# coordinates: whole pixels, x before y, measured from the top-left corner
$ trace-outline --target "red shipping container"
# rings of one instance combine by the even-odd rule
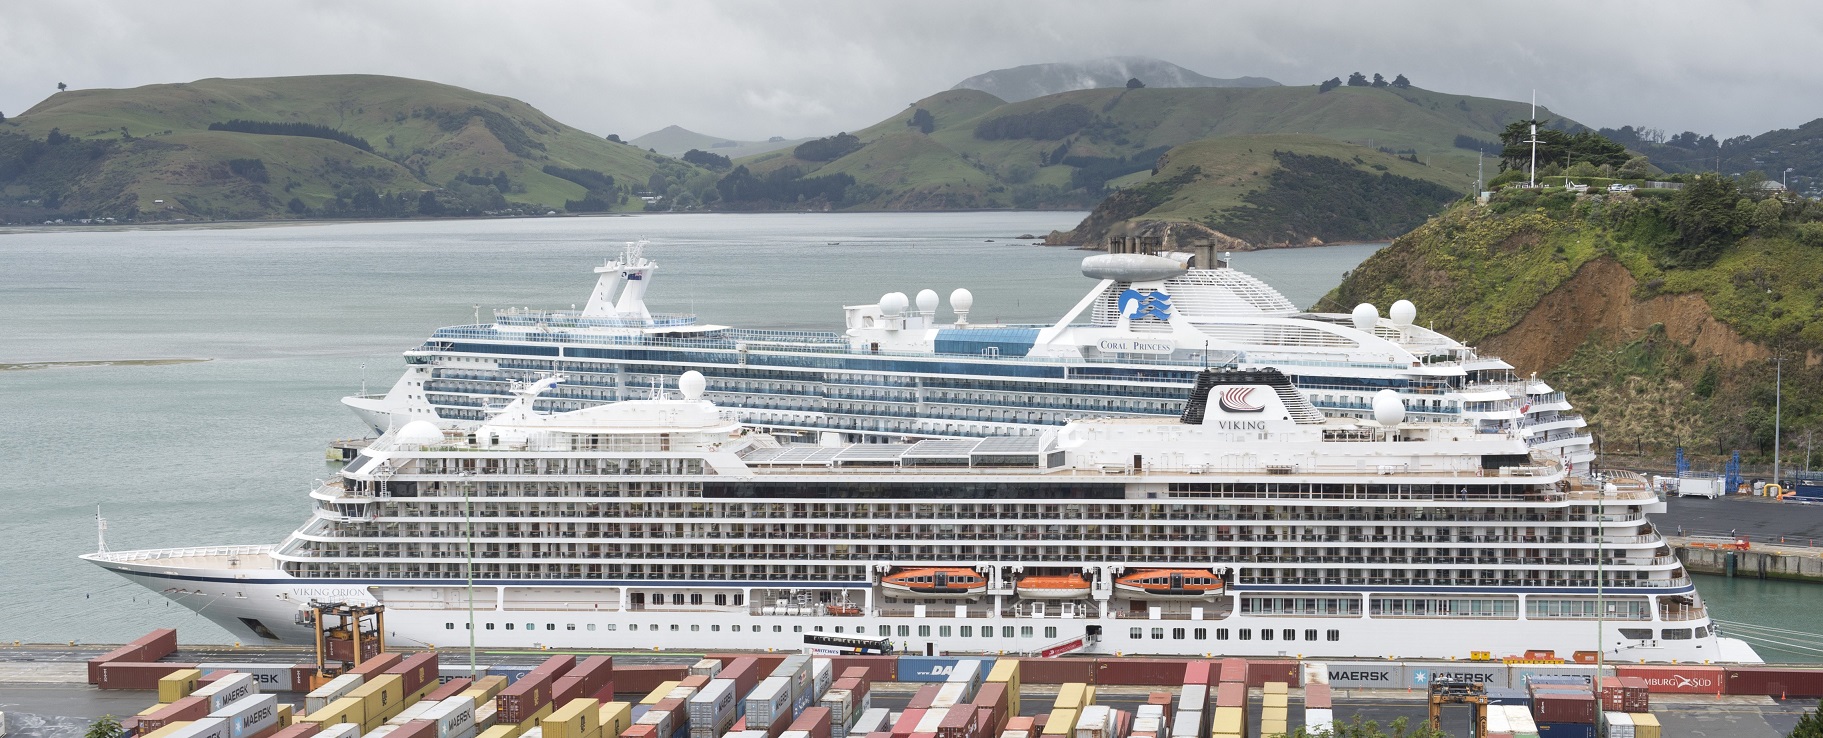
[[[1248,687],[1242,682],[1225,682],[1216,686],[1215,705],[1219,707],[1246,707],[1248,700]]]
[[[990,736],[997,736],[999,732],[999,716],[1005,713],[1001,710],[994,708],[982,707],[976,711],[976,735],[984,737]]]
[[[119,721],[122,736],[129,736],[140,735],[140,718],[135,716],[125,718]]]
[[[942,687],[942,684],[926,684],[918,689],[906,704],[906,710],[923,710],[931,708],[935,699]]]
[[[1600,691],[1603,710],[1619,712],[1637,713],[1649,711],[1649,696],[1644,681],[1635,677],[1620,678],[1616,677],[1602,677]]]
[[[786,731],[801,731],[809,733],[812,738],[831,738],[831,713],[828,707],[808,707],[798,717],[789,724]]]
[[[1727,678],[1726,693],[1737,695],[1765,695],[1775,697],[1812,697],[1823,696],[1823,670],[1756,666],[1726,667]]]
[[[665,665],[642,665],[621,665],[614,670],[614,680],[621,691],[632,693],[648,693],[663,683],[669,681],[681,681],[688,673],[689,664]]]
[[[1216,664],[1210,661],[1191,661],[1186,665],[1182,683],[1186,685],[1211,685],[1217,683],[1210,678]]]
[[[1002,683],[987,683],[980,686],[973,701],[975,705],[997,709],[1004,709],[1007,703],[1006,684]]]
[[[335,639],[326,642],[326,650],[328,659],[337,661],[350,662],[355,661],[354,648],[353,644],[347,640]],[[368,638],[361,641],[361,658],[363,662],[381,655],[380,645],[377,639]]]
[[[403,661],[403,654],[395,653],[384,653],[364,661],[360,664],[350,669],[348,673],[363,675],[363,683],[369,677],[384,674],[390,668]]]
[[[900,717],[892,726],[892,735],[898,738],[908,738],[926,713],[927,709],[908,707],[900,713]]]
[[[533,671],[528,673],[517,681],[503,689],[496,697],[496,705],[498,712],[498,721],[517,724],[529,719],[540,709],[551,702],[553,677],[550,672]]]
[[[395,736],[399,738],[437,738],[437,722],[427,720],[411,720],[396,728],[388,734],[388,738]]]
[[[320,724],[299,722],[283,728],[273,735],[273,738],[307,738],[321,731]]]
[[[704,675],[689,674],[679,681],[679,686],[699,689],[707,685],[711,678]]]
[[[111,662],[101,666],[98,675],[98,686],[102,689],[156,690],[159,679],[174,672],[195,667],[197,665],[169,662],[140,663],[136,662]]]
[[[709,654],[704,657],[722,661],[725,669],[730,666],[736,661],[743,659],[753,659],[756,663],[756,682],[769,676],[786,657],[785,655],[773,654]]]
[[[290,672],[293,691],[304,692],[310,691],[309,686],[316,673],[316,666],[312,664],[299,664],[291,667]]]
[[[970,709],[951,709],[939,723],[937,733],[938,738],[975,738],[979,724],[976,710]]]
[[[686,700],[667,698],[654,703],[646,714],[650,715],[654,713],[664,714],[669,713],[671,717],[668,722],[675,730],[686,725],[689,719]],[[774,726],[783,725],[787,721],[779,721]]]
[[[203,674],[198,680],[198,687],[209,684],[237,673],[231,670],[213,670]]]
[[[1314,683],[1304,686],[1305,694],[1304,700],[1306,709],[1332,709],[1332,692],[1329,684]],[[1245,695],[1243,691],[1242,699],[1244,705]],[[1222,704],[1218,702],[1218,706],[1229,706]]]
[[[657,726],[648,724],[635,724],[621,734],[621,738],[662,738],[657,735]]]
[[[448,698],[458,696],[472,685],[472,680],[466,677],[458,677],[444,683],[427,695],[424,700],[430,702],[438,702]]]
[[[1161,732],[1168,733],[1168,729],[1177,698],[1172,692],[1153,692],[1148,694],[1146,704],[1158,706],[1162,708],[1164,719],[1161,726]],[[1211,674],[1216,673],[1212,667]]]
[[[1548,692],[1537,692],[1533,698],[1532,712],[1535,721],[1542,723],[1563,723],[1592,724],[1596,723],[1597,704],[1592,694],[1588,693]]]
[[[1672,693],[1718,694],[1723,691],[1726,678],[1724,667],[1695,665],[1652,666],[1640,665],[1636,666],[1618,666],[1617,671],[1621,676],[1641,678],[1646,684],[1649,692]]]
[[[1115,685],[1130,686],[1183,684],[1190,662],[1182,660],[1123,659],[1102,659],[1096,661],[1094,683],[1100,685]]]
[[[1020,659],[1021,684],[1032,684],[1095,683],[1095,661],[1088,659],[1054,658],[1050,659]]]
[[[861,703],[868,693],[870,688],[870,681],[852,678],[844,678],[831,684],[831,689],[838,690],[847,690],[851,692],[854,700],[857,704]]]
[[[574,667],[566,676],[578,678],[582,681],[584,692],[591,694],[600,690],[602,686],[613,680],[613,661],[612,656],[601,655],[588,657]]]
[[[588,696],[596,699],[603,703],[615,701],[616,697],[615,682],[609,681],[600,686],[594,694]]]
[[[897,679],[897,657],[889,656],[832,656],[832,673],[848,678],[860,678],[866,681],[890,682]],[[866,668],[866,674],[858,677],[850,671],[859,668]]]
[[[575,657],[570,655],[552,656],[531,671],[549,673],[555,678],[566,676],[575,665],[576,661]]]
[[[1248,670],[1248,662],[1241,658],[1225,658],[1220,661],[1220,682],[1237,682],[1244,683],[1248,682],[1247,674]]]
[[[174,722],[193,721],[207,716],[210,712],[210,703],[208,697],[190,696],[179,700],[150,715],[140,718],[140,726],[145,734]]]
[[[423,652],[406,657],[396,664],[386,669],[384,673],[399,675],[404,695],[416,694],[425,684],[439,679],[438,655],[433,652]]]
[[[1261,687],[1268,682],[1284,682],[1294,688],[1300,686],[1301,670],[1299,662],[1291,660],[1258,660],[1248,662],[1246,683],[1251,687]]]
[[[561,706],[575,699],[587,696],[583,691],[583,685],[580,679],[567,676],[554,680],[551,690],[552,696],[551,700],[553,704]]]
[[[1032,731],[1036,729],[1036,718],[1033,716],[1013,716],[1008,719],[1002,730],[1019,730]]]
[[[169,656],[177,650],[176,631],[172,629],[161,629],[153,631],[106,654],[88,660],[88,679],[90,684],[100,684],[100,666],[112,662],[154,662]]]
[[[742,700],[756,685],[759,680],[757,660],[750,657],[735,660],[730,663],[725,663],[723,668],[716,678],[735,681],[735,694]]]

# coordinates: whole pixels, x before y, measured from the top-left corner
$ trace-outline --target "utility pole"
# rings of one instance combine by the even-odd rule
[[[1780,480],[1780,464],[1782,404],[1782,355],[1775,355],[1775,449],[1772,484],[1778,485]]]
[[[1536,179],[1537,146],[1538,142],[1537,137],[1536,100],[1536,91],[1533,89],[1530,122],[1530,128],[1531,160],[1529,178],[1529,188],[1536,188],[1537,184]]]

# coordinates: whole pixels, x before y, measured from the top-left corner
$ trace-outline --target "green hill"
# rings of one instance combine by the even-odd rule
[[[764,141],[746,141],[727,139],[702,134],[674,125],[630,139],[629,143],[643,149],[650,149],[667,156],[680,157],[693,148],[732,158],[751,156],[798,145],[808,139],[786,139],[778,137]]]
[[[209,79],[188,83],[60,92],[0,126],[0,200],[14,217],[30,217],[33,206],[48,212],[157,219],[293,217],[300,206],[311,214],[360,216],[414,214],[427,190],[435,202],[425,210],[452,213],[561,210],[572,201],[581,209],[639,209],[644,204],[627,193],[647,189],[656,173],[674,181],[707,174],[688,165],[564,125],[521,101],[430,82],[368,74],[248,79]]]
[[[1606,449],[1667,457],[1677,444],[1711,455],[1741,448],[1750,455],[1771,455],[1773,354],[1785,355],[1784,427],[1788,450],[1793,436],[1823,425],[1823,358],[1823,205],[1800,199],[1767,198],[1730,180],[1707,175],[1676,192],[1643,190],[1636,195],[1573,195],[1562,190],[1503,190],[1488,205],[1458,204],[1362,262],[1317,308],[1346,311],[1365,301],[1384,308],[1397,299],[1410,299],[1419,307],[1419,323],[1467,341],[1566,391],[1587,416]]]
[[[737,160],[757,177],[780,171],[795,177],[852,176],[857,189],[844,197],[843,206],[860,208],[927,207],[984,208],[1029,207],[1088,207],[1102,200],[1110,189],[1138,182],[1164,151],[1202,139],[1265,134],[1303,134],[1414,158],[1433,173],[1421,178],[1468,192],[1476,175],[1477,153],[1456,146],[1459,137],[1493,141],[1508,122],[1524,119],[1530,112],[1524,103],[1444,94],[1415,88],[1344,87],[1324,92],[1311,87],[1094,89],[1074,91],[1009,104],[977,90],[959,89],[934,95],[877,124],[853,133],[861,146],[831,161],[801,155],[802,147]]]
[[[1174,148],[1159,158],[1156,172],[1106,198],[1074,231],[1053,234],[1046,242],[1061,245],[1098,245],[1114,230],[1130,235],[1217,240],[1230,249],[1389,238],[1408,231],[1460,195],[1450,174],[1372,149],[1311,135],[1278,134],[1232,136],[1200,140]]]

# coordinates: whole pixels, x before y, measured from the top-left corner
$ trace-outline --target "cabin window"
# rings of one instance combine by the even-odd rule
[[[931,628],[927,625],[920,625],[918,628],[918,637],[929,637],[931,633]]]
[[[1252,640],[1252,630],[1247,628],[1239,629],[1239,640]]]
[[[1218,628],[1215,632],[1216,640],[1229,640],[1229,630],[1225,628]]]
[[[744,603],[744,594],[733,594],[733,600],[732,604],[735,606],[742,606]]]
[[[573,623],[566,623],[566,630],[572,631],[576,630],[576,625]]]
[[[782,626],[774,625],[773,630],[774,633],[778,633],[782,632]]]
[[[910,637],[910,627],[905,625],[899,625],[897,629],[899,637]]]
[[[1164,638],[1164,628],[1153,628],[1151,631],[1151,638],[1155,640],[1160,640]]]
[[[1026,638],[1031,638],[1034,634],[1034,630],[1032,626],[1023,626],[1021,629],[1021,637]]]
[[[991,626],[983,626],[981,629],[981,637],[986,638],[993,638],[994,628]]]
[[[1185,639],[1186,630],[1183,628],[1172,628],[1172,639],[1177,640],[1181,640]]]
[[[939,626],[938,631],[939,637],[950,637],[952,634],[952,626]]]
[[[679,629],[679,624],[670,624],[670,628],[669,628],[671,632],[678,632],[680,628]]]
[[[714,597],[714,604],[718,606],[725,606],[727,603],[727,596],[724,594],[716,594]]]
[[[680,605],[684,604],[684,595],[681,593],[676,593],[672,595],[672,604],[676,605]]]
[[[1142,628],[1135,627],[1130,629],[1130,639],[1142,639]]]
[[[1207,640],[1208,636],[1206,628],[1197,628],[1193,630],[1193,638],[1197,640]]]
[[[803,633],[803,626],[793,626],[793,633]]]
[[[1307,629],[1305,632],[1304,640],[1313,642],[1318,640],[1317,630],[1313,629]]]
[[[446,630],[454,630],[454,622],[446,622]]]
[[[485,629],[490,630],[495,629],[495,624],[491,622],[485,624]]]
[[[505,623],[505,630],[513,630],[515,627],[515,623]]]
[[[711,632],[720,632],[722,627],[718,624],[711,624]]]
[[[696,624],[692,624],[690,630],[693,632],[700,632],[700,625]]]
[[[1295,629],[1284,629],[1282,632],[1282,639],[1288,641],[1295,641],[1297,636]]]
[[[1044,631],[1044,637],[1048,639],[1057,638],[1057,628],[1053,626],[1054,627],[1046,627]]]
[[[703,596],[700,594],[690,594],[690,604],[695,605],[703,605]]]
[[[890,637],[892,634],[891,630],[893,626],[885,625],[881,625],[879,628],[879,635],[885,637]]]
[[[1273,639],[1274,634],[1273,630],[1264,627],[1260,632],[1260,640],[1265,641],[1269,641]]]
[[[959,626],[959,635],[964,638],[973,636],[973,626]]]
[[[1014,638],[1014,626],[1002,626],[1002,638]]]
[[[592,623],[588,624],[585,624],[585,630],[592,632],[596,630],[596,625]],[[613,626],[609,624],[609,629],[612,630]]]

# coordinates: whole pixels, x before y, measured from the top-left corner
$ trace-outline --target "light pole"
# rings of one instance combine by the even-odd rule
[[[1782,356],[1775,354],[1775,448],[1772,483],[1778,486],[1780,479],[1780,454],[1781,446],[1780,441],[1782,410]]]

